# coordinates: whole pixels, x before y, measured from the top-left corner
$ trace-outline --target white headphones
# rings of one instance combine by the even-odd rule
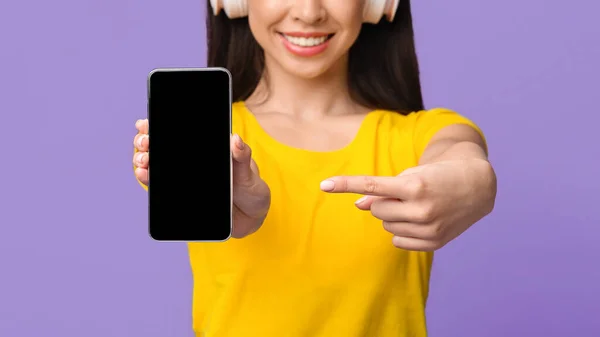
[[[400,0],[365,0],[366,2],[364,9],[363,16],[364,22],[377,24],[384,15],[389,22],[393,21]],[[247,16],[248,14],[247,0],[209,0],[213,9],[214,15],[218,15],[222,9],[224,10],[227,16],[231,19],[239,18]]]

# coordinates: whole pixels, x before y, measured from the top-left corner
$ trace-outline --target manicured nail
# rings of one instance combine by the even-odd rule
[[[145,135],[143,135],[139,137],[138,140],[138,145],[137,143],[138,147],[140,147],[141,148],[143,144],[144,139],[148,136]]]
[[[243,150],[244,150],[245,146],[245,144],[241,138],[238,134],[235,134],[234,137],[234,143],[238,149]]]
[[[146,154],[142,153],[138,155],[138,163],[140,164],[144,164],[145,160],[145,158]]]
[[[367,200],[368,196],[364,196],[362,197],[355,202],[356,205],[358,205],[362,203],[366,200]]]
[[[326,192],[334,190],[335,184],[332,180],[325,180],[320,183],[320,187],[322,191],[326,191]]]

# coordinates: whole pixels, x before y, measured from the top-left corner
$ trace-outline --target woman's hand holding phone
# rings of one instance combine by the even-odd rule
[[[138,180],[144,185],[148,186],[149,182],[149,177],[148,173],[149,167],[149,156],[148,149],[149,149],[148,120],[138,120],[135,125],[138,132],[134,139],[134,146],[136,150],[133,157],[133,163],[135,167],[135,175]]]

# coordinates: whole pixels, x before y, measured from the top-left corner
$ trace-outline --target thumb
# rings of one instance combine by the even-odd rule
[[[358,209],[366,211],[370,211],[372,204],[377,200],[383,197],[365,195],[367,196],[362,197],[355,201],[355,205]],[[417,166],[415,167],[409,168],[401,172],[398,176],[402,176],[414,174],[418,173],[424,170],[424,166]]]
[[[254,180],[254,173],[251,167],[252,162],[251,155],[251,148],[243,141],[239,135],[236,134],[231,137],[231,147],[233,170],[233,177],[234,183],[242,185],[251,185]]]
[[[363,196],[355,202],[355,206],[361,210],[368,211],[370,210],[371,206],[376,200],[381,198],[382,197],[374,196]]]

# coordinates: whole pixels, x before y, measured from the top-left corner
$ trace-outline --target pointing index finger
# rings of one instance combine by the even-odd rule
[[[321,182],[320,186],[323,191],[331,193],[354,193],[359,194],[403,199],[409,197],[404,189],[404,181],[403,177],[387,177],[365,176],[339,176],[330,178]]]

